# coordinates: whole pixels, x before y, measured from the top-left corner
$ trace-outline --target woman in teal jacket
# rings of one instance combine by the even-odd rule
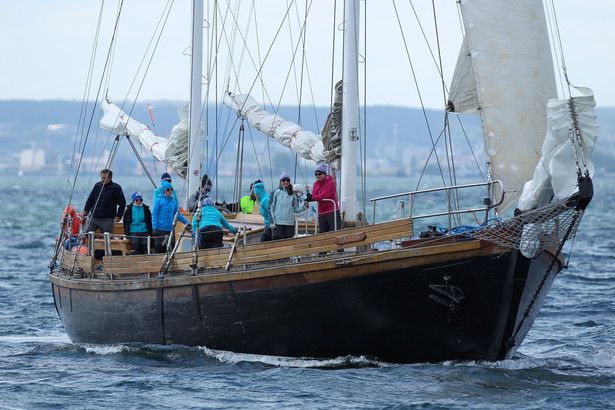
[[[280,177],[280,187],[271,193],[269,201],[269,212],[270,226],[272,230],[272,240],[280,239],[291,238],[295,235],[295,213],[303,212],[303,207],[299,202],[298,196],[294,194],[292,185],[290,183],[290,177],[287,172],[283,172]]]
[[[215,207],[214,202],[211,198],[206,198],[201,212],[201,219],[198,225],[199,229],[199,249],[223,247],[223,226],[233,234],[237,232],[236,228],[229,224],[225,218],[217,208]],[[197,214],[195,213],[191,224],[196,227],[197,221]]]
[[[269,196],[266,192],[264,183],[260,182],[254,185],[254,193],[257,197],[259,203],[261,215],[264,216],[265,228],[261,237],[261,242],[269,241],[272,239],[271,232],[269,217]]]

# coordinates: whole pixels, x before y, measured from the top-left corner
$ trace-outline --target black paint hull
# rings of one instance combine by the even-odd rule
[[[189,284],[158,282],[145,288],[140,281],[112,281],[103,289],[82,280],[64,279],[50,274],[56,307],[71,340],[76,343],[110,344],[131,342],[201,346],[236,352],[283,356],[324,358],[351,355],[364,355],[391,362],[432,362],[452,359],[467,360],[500,360],[511,356],[528,332],[561,265],[558,260],[540,287],[553,256],[546,252],[533,259],[526,259],[515,250],[405,267],[391,267],[386,262],[374,263],[355,276],[350,266],[346,274],[328,280],[326,272],[308,277],[305,273],[293,273],[249,279],[200,283],[196,278]],[[447,284],[461,290],[456,294],[463,297],[458,306],[436,289],[446,289],[444,275],[450,276]],[[522,319],[530,303],[532,307],[527,318]]]

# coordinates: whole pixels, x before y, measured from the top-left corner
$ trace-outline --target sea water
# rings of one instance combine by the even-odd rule
[[[343,357],[327,360],[285,358],[240,354],[198,347],[139,345],[77,345],[70,342],[56,313],[48,279],[48,268],[62,211],[66,205],[68,181],[57,178],[28,176],[0,178],[0,369],[0,408],[371,408],[612,408],[615,397],[615,219],[611,207],[615,200],[615,181],[595,177],[595,197],[584,217],[576,238],[564,247],[569,265],[557,278],[533,327],[513,359],[497,362],[455,361],[427,364],[392,364],[362,357]],[[407,178],[375,178],[368,198],[413,189]],[[133,191],[140,191],[151,206],[152,186],[146,178],[122,178],[116,175],[114,180],[122,185],[128,198]],[[72,203],[80,210],[95,179],[77,187]],[[233,196],[228,179],[219,190],[219,200]]]

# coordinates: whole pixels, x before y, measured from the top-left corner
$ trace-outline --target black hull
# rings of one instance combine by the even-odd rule
[[[547,252],[528,260],[516,250],[417,265],[392,268],[384,262],[371,264],[369,273],[353,274],[353,267],[339,267],[349,272],[334,279],[307,275],[303,272],[257,278],[201,284],[194,276],[191,283],[168,285],[162,280],[146,287],[138,282],[114,281],[102,288],[83,281],[50,275],[56,307],[69,336],[74,343],[110,344],[131,342],[200,346],[236,352],[281,356],[326,358],[350,355],[375,357],[387,362],[435,362],[445,360],[500,360],[511,356],[527,334],[561,265],[558,259],[549,275],[544,277],[554,256]],[[457,299],[447,296],[446,284],[458,288],[454,295]],[[527,318],[522,319],[531,303]]]

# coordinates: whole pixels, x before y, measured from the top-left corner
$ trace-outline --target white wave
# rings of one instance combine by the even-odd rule
[[[529,357],[516,357],[516,358],[497,361],[493,362],[487,361],[446,361],[442,362],[442,365],[448,365],[458,367],[473,367],[490,368],[512,370],[523,370],[539,368],[543,368],[554,364],[552,359],[544,359]]]
[[[97,345],[83,344],[79,344],[80,347],[84,348],[87,353],[91,353],[99,355],[110,355],[119,353],[131,350],[130,346],[122,345]]]
[[[596,354],[580,356],[576,358],[581,364],[590,366],[598,368],[615,368],[615,347],[607,347],[609,348],[600,349]]]
[[[367,358],[363,356],[347,356],[330,359],[300,358],[241,353],[237,353],[226,351],[212,349],[205,347],[199,347],[205,354],[221,362],[226,363],[234,364],[242,362],[250,362],[261,363],[273,366],[286,367],[306,368],[339,367],[365,367],[369,366],[386,367],[394,366],[394,365]]]

